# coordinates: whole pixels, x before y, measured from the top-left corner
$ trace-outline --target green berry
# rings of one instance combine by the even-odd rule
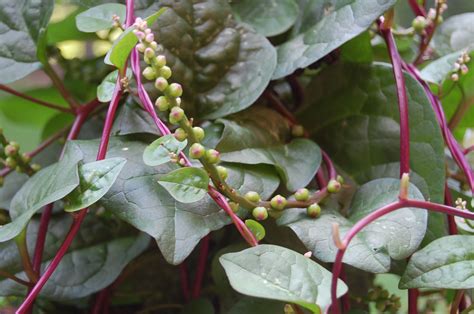
[[[271,207],[277,210],[283,210],[287,204],[287,202],[286,198],[280,195],[277,195],[273,197],[270,202]]]
[[[368,296],[369,301],[376,301],[378,299],[379,295],[378,291],[376,290],[369,290],[367,298]]]
[[[197,159],[198,159],[203,157],[205,153],[205,149],[204,146],[198,143],[192,144],[189,150],[189,154],[190,158]]]
[[[382,312],[384,311],[386,307],[386,303],[385,300],[380,300],[376,302],[376,306],[377,310],[381,311]]]
[[[6,156],[11,157],[15,156],[18,152],[18,147],[14,145],[9,144],[4,148],[4,152]]]
[[[305,201],[309,199],[309,193],[308,189],[304,188],[301,188],[296,191],[294,195],[296,200],[299,201]]]
[[[161,68],[165,66],[166,64],[166,57],[163,55],[158,55],[156,58],[156,66],[159,68]]]
[[[183,141],[187,138],[187,134],[185,130],[181,128],[177,128],[174,133],[174,137],[179,141]]]
[[[261,198],[260,199],[260,195],[256,192],[252,191],[250,191],[246,193],[244,197],[249,201],[252,202],[259,202]]]
[[[382,299],[387,299],[389,296],[389,292],[386,290],[382,290],[380,296]]]
[[[209,163],[214,164],[218,163],[220,160],[220,154],[218,151],[213,149],[210,149],[206,151],[206,159]]]
[[[412,26],[415,31],[415,32],[420,33],[425,29],[427,25],[427,21],[425,17],[421,16],[417,16],[412,22]]]
[[[14,169],[17,165],[17,163],[15,159],[11,157],[7,157],[5,161],[5,166],[9,168]]]
[[[169,117],[169,119],[170,123],[174,124],[178,124],[184,117],[184,110],[178,107],[173,107],[170,112]]]
[[[312,203],[307,209],[307,215],[312,218],[316,218],[320,216],[321,210],[320,206],[316,203]]]
[[[30,162],[31,161],[31,157],[26,153],[23,153],[21,156],[21,161],[22,159],[23,163],[27,163],[26,164]]]
[[[166,91],[167,95],[168,95],[172,97],[179,97],[182,95],[183,91],[182,87],[180,84],[176,83],[173,83],[169,85]]]
[[[167,89],[169,85],[167,80],[163,77],[158,77],[155,81],[155,88],[162,92],[166,90]]]
[[[304,127],[301,125],[296,125],[292,126],[291,132],[294,137],[300,137],[304,136],[305,130],[304,132]]]
[[[146,67],[143,71],[142,73],[144,77],[148,80],[152,80],[156,78],[156,74],[155,70],[151,67]]]
[[[328,184],[327,187],[328,192],[331,193],[338,193],[341,188],[341,183],[336,180],[332,179],[331,179]]]
[[[217,171],[220,178],[225,181],[226,180],[228,176],[228,172],[227,168],[226,168],[222,166],[217,166]]]
[[[171,69],[167,66],[163,66],[159,71],[160,76],[164,77],[165,79],[169,79],[171,77],[172,73]]]
[[[155,106],[161,111],[166,111],[168,110],[170,105],[168,100],[166,96],[162,96],[158,97],[155,103]]]
[[[234,202],[229,202],[229,205],[233,212],[236,213],[239,211],[239,204]]]
[[[255,207],[252,212],[253,217],[257,220],[261,221],[267,219],[268,217],[268,212],[266,208],[264,207],[262,207],[258,206],[260,207]]]
[[[341,175],[337,175],[336,179],[341,185],[344,184],[344,179]]]
[[[200,127],[193,127],[193,131],[194,135],[195,136],[197,141],[200,141],[204,139],[205,135],[205,134],[204,130]]]
[[[149,59],[151,59],[155,57],[155,52],[152,48],[148,47],[149,48],[146,48],[144,52],[144,56]]]
[[[140,53],[144,53],[146,48],[146,47],[143,43],[139,43],[138,45],[137,43],[137,48]]]
[[[31,167],[32,168],[34,172],[38,172],[41,168],[41,167],[40,165],[35,163],[36,164],[32,164]]]

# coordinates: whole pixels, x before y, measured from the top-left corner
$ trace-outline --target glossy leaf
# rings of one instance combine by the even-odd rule
[[[424,237],[426,230],[428,214],[424,209],[404,208],[384,216],[380,218],[365,228],[353,239],[346,252],[343,262],[368,272],[378,273],[389,272],[391,263],[391,259],[400,260],[407,258],[417,249]],[[350,210],[350,215],[347,219],[335,211],[328,211],[323,205],[323,213],[319,218],[315,219],[307,217],[305,209],[295,209],[287,210],[277,222],[291,228],[315,257],[324,262],[334,262],[337,251],[332,234],[332,223],[339,223],[342,238],[355,223],[364,217],[383,206],[398,200],[400,181],[395,179],[377,179],[364,185],[358,190],[353,199]],[[415,186],[411,185],[409,191],[409,197],[413,199],[423,199],[422,195]]]
[[[72,212],[88,207],[96,202],[107,193],[117,178],[120,172],[126,163],[126,159],[116,157],[84,164],[79,166],[79,171],[80,183],[78,187],[66,197],[65,211]]]
[[[240,252],[224,254],[219,260],[225,270],[231,285],[237,291],[243,294],[256,297],[295,303],[304,307],[315,313],[319,313],[320,309],[325,309],[331,304],[330,297],[331,273],[310,259],[298,253],[283,247],[272,245],[259,245]],[[347,286],[339,280],[337,294],[342,296],[347,290]]]
[[[265,228],[258,222],[252,219],[247,219],[246,221],[245,219],[245,224],[253,234],[257,240],[258,241],[262,240],[265,236]]]
[[[249,24],[258,32],[263,35],[268,37],[280,34],[288,30],[295,22],[297,18],[299,9],[294,0],[262,0],[258,1],[246,0],[238,0],[232,2],[232,9],[237,20]]]
[[[130,98],[120,107],[112,129],[112,134],[117,135],[125,135],[139,133],[148,133],[157,135],[161,135],[156,126],[152,118],[133,98]]]
[[[270,80],[276,64],[276,53],[274,48],[266,38],[243,25],[237,24],[232,17],[232,10],[227,0],[208,0],[201,2],[189,0],[166,2],[168,9],[152,28],[164,49],[167,60],[173,72],[173,80],[183,85],[183,105],[188,115],[194,117],[214,119],[243,110],[253,104],[267,86]],[[144,1],[142,5],[137,4],[138,14],[145,16],[165,3],[149,2]],[[157,96],[157,92],[150,82],[148,90],[153,96]]]
[[[436,31],[433,38],[432,45],[436,52],[441,55],[445,55],[451,53],[465,49],[470,50],[474,50],[474,12],[469,12],[449,17],[443,22]]]
[[[277,67],[273,76],[274,79],[281,78],[292,73],[299,68],[303,68],[317,61],[329,53],[349,40],[355,37],[367,29],[378,17],[395,4],[396,0],[369,0],[353,1],[337,0],[328,4],[321,2],[308,3],[307,5],[316,6],[315,10],[318,14],[319,19],[315,19],[311,15],[311,26],[302,32],[297,34],[288,41],[277,47],[278,57],[278,62]]]
[[[432,288],[455,289],[470,289],[474,288],[474,255],[473,251],[474,241],[474,236],[470,235],[453,235],[438,239],[414,254],[410,259],[405,272],[400,281],[399,286],[404,289],[413,288]]]
[[[115,88],[118,75],[118,70],[114,70],[108,74],[97,88],[97,96],[98,100],[105,103],[111,101]],[[126,76],[129,80],[130,79],[132,78],[132,71],[128,68],[126,72]]]
[[[185,168],[177,169],[161,177],[157,182],[166,189],[177,201],[185,203],[192,203],[201,200],[208,191],[209,177],[203,169],[191,167],[187,167]]]
[[[377,63],[373,65],[353,64],[341,64],[335,65],[322,72],[308,85],[306,97],[307,101],[297,116],[310,133],[312,138],[328,153],[332,160],[351,176],[357,183],[361,184],[377,178],[390,177],[399,178],[399,141],[400,132],[398,103],[392,69],[390,65]],[[442,203],[444,199],[444,181],[445,171],[443,138],[435,115],[422,87],[411,76],[405,75],[407,89],[410,133],[410,180],[423,194],[425,199]],[[445,234],[445,217],[440,214],[430,214],[430,225],[426,240],[431,240]]]
[[[171,134],[160,137],[156,140],[149,145],[148,145],[143,154],[143,160],[146,165],[153,166],[158,166],[165,163],[171,161],[173,154],[177,155],[185,148],[187,144],[187,140],[180,142]]]
[[[113,25],[113,17],[114,15],[118,16],[121,23],[125,23],[126,9],[125,5],[116,3],[110,3],[106,4],[103,4],[89,9],[81,13],[76,16],[76,25],[79,30],[83,32],[95,32],[106,29],[110,29]]]

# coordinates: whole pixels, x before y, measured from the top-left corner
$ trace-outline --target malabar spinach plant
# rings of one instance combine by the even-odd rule
[[[0,307],[2,313],[261,313],[474,313],[474,217],[472,195],[474,188],[474,79],[470,69],[474,45],[474,5],[468,1],[380,0],[144,0],[108,1],[0,0],[0,125]]]

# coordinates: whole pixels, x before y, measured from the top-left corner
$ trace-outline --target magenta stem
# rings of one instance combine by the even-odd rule
[[[418,0],[408,0],[410,6],[413,12],[416,16],[422,16],[426,17],[426,12],[425,8],[418,3]]]
[[[187,265],[185,261],[179,265],[180,275],[180,280],[182,292],[186,302],[189,302],[190,298],[189,280]]]
[[[197,271],[194,285],[193,289],[192,298],[194,299],[199,297],[201,292],[203,278],[205,273],[207,262],[208,255],[209,251],[210,236],[208,235],[202,239],[201,244],[199,258]]]

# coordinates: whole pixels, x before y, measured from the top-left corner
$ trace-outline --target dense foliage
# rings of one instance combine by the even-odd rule
[[[471,201],[474,188],[474,74],[470,70],[474,48],[474,4],[465,1],[383,0],[135,0],[119,1],[83,0],[0,0],[0,91],[0,163],[0,312],[32,313],[261,313],[462,313],[474,312],[474,212]]]

